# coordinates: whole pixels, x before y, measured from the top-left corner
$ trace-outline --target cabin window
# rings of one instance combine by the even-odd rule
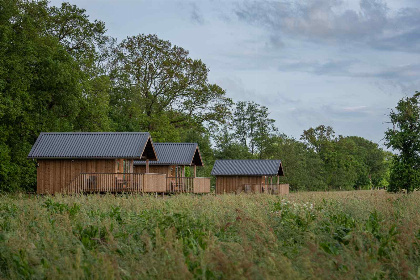
[[[131,169],[132,163],[131,165],[132,161],[130,160],[119,159],[117,160],[116,161],[116,173],[131,173],[132,171],[132,167]]]
[[[126,173],[130,173],[130,160],[123,160],[123,172]]]

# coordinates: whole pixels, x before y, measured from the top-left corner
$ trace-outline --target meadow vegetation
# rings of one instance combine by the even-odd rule
[[[318,192],[294,193],[284,197],[265,195],[231,195],[213,196],[179,195],[170,197],[158,198],[151,196],[129,195],[44,196],[8,194],[0,196],[0,278],[9,279],[235,279],[418,279],[420,274],[420,195],[417,191],[409,195],[387,193],[383,191],[354,191],[350,192]]]

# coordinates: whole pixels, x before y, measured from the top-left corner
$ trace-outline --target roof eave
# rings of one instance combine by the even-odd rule
[[[29,156],[26,158],[31,159],[49,159],[53,160],[59,159],[66,160],[85,159],[92,159],[90,160],[97,159],[127,159],[138,160],[142,160],[138,157],[126,157],[122,156],[114,157],[31,157]]]

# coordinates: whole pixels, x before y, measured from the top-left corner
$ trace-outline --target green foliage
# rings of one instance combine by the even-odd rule
[[[278,129],[274,126],[275,121],[269,118],[268,108],[260,105],[254,102],[248,102],[240,101],[236,103],[233,115],[232,125],[235,138],[238,139],[240,144],[248,149],[249,153],[253,156],[257,156],[261,159],[267,155],[265,150],[269,145],[271,137]]]
[[[419,192],[409,196],[402,194],[389,194],[384,191],[355,191],[351,192],[322,192],[308,193],[302,192],[283,197],[271,195],[244,195],[204,196],[182,195],[157,199],[152,196],[120,195],[105,195],[39,197],[28,195],[0,195],[0,279],[28,278],[43,279],[69,278],[74,279],[90,278],[111,279],[119,278],[162,279],[227,279],[239,278],[266,279],[409,279],[418,277],[418,268],[420,264],[420,213],[418,209]],[[69,211],[77,208],[72,216]]]
[[[1,34],[0,39],[0,100],[0,129],[2,133],[0,139],[0,146],[8,147],[1,152],[1,161],[9,159],[6,167],[1,168],[0,182],[2,190],[13,190],[21,188],[31,189],[35,182],[35,163],[27,161],[26,157],[39,132],[47,130],[58,131],[75,129],[73,123],[80,109],[78,103],[81,96],[81,91],[79,86],[80,72],[77,65],[56,38],[45,34],[45,29],[47,25],[48,10],[46,2],[31,2],[7,1],[2,8],[2,14],[0,21]]]
[[[208,67],[200,60],[194,60],[188,57],[188,51],[159,38],[155,35],[138,35],[125,39],[113,49],[110,78],[113,84],[112,103],[116,105],[112,111],[113,120],[120,125],[116,129],[125,131],[138,130],[154,131],[156,135],[160,133],[164,135],[172,132],[180,128],[194,127],[203,122],[222,121],[231,100],[225,97],[225,92],[218,85],[208,83]]]
[[[405,190],[411,192],[419,188],[420,184],[420,93],[416,92],[414,96],[401,99],[394,110],[392,110],[389,116],[393,125],[393,129],[388,129],[385,134],[387,147],[399,152],[394,156],[390,176],[390,182],[388,190],[394,192]]]
[[[285,135],[276,136],[273,143],[269,149],[270,158],[276,159],[277,158],[281,159],[286,177],[280,179],[285,183],[289,183],[292,190],[321,190],[326,189],[326,176],[323,162],[319,155],[312,150],[307,148],[305,144],[293,138],[288,137]]]
[[[340,136],[336,137],[333,128],[321,125],[316,128],[312,128],[305,130],[301,138],[307,145],[309,149],[316,153],[321,158],[325,172],[327,187],[335,189],[361,189],[374,187],[378,187],[386,176],[387,166],[385,159],[385,152],[379,148],[377,144],[363,138],[355,136],[344,137]]]

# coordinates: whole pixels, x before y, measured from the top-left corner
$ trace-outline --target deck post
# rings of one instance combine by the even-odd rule
[[[149,173],[149,159],[146,159],[146,173]]]
[[[196,176],[197,167],[195,164],[194,167],[194,179]]]

